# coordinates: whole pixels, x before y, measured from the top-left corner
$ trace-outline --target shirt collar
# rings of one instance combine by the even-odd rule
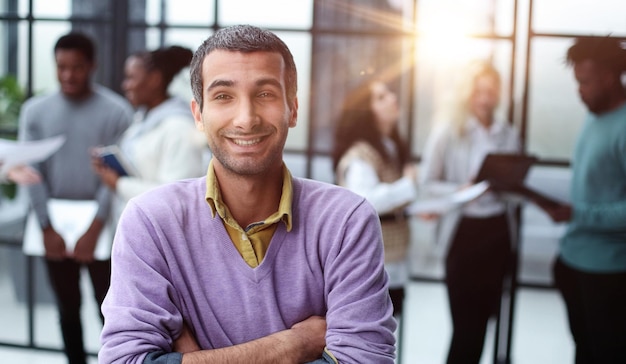
[[[490,127],[486,130],[484,127],[478,120],[475,116],[470,116],[465,125],[467,132],[474,132],[478,130],[482,130],[486,132],[486,133],[490,135],[494,135],[499,133],[503,131],[505,127],[504,121],[495,117]]]
[[[283,181],[281,198],[279,204],[278,211],[265,219],[270,220],[277,219],[281,220],[285,223],[287,231],[291,231],[292,227],[292,212],[293,192],[292,177],[286,165],[283,162]],[[212,217],[217,213],[222,219],[230,219],[231,216],[227,206],[223,203],[219,186],[215,172],[212,158],[208,168],[206,182],[206,193],[205,198],[211,209]]]

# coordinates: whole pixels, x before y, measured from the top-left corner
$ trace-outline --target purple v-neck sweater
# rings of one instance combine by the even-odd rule
[[[263,262],[254,269],[247,265],[231,241],[219,216],[213,217],[205,199],[205,178],[181,181],[157,188],[130,201],[120,221],[113,246],[111,286],[102,308],[105,318],[99,357],[101,363],[141,363],[147,353],[155,351],[172,351],[172,341],[180,334],[183,321],[189,325],[202,349],[226,347],[250,341],[287,328],[313,315],[325,316],[327,321],[326,346],[341,363],[393,363],[396,323],[392,316],[392,310],[383,263],[383,247],[379,221],[375,210],[361,197],[343,188],[312,180],[293,178],[293,230],[287,233],[284,224],[279,224]]]

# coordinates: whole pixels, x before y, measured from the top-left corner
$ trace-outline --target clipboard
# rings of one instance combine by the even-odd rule
[[[495,153],[486,155],[475,182],[488,181],[493,190],[520,195],[541,205],[549,207],[555,207],[561,205],[561,203],[526,186],[525,180],[532,165],[538,161],[537,157],[531,155],[498,153]]]
[[[486,156],[477,175],[475,182],[480,182],[486,179],[493,187],[500,188],[505,188],[509,186],[515,187],[516,186],[524,185],[524,181],[532,165],[537,162],[538,158],[534,156],[521,154],[491,153]]]

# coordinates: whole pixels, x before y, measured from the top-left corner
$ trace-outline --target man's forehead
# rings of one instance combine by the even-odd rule
[[[273,77],[277,79],[282,83],[285,69],[284,61],[279,53],[265,51],[245,52],[221,50],[215,50],[205,56],[202,65],[202,76],[205,87],[216,80],[229,81],[234,82],[238,80],[252,81],[252,78],[269,78]]]
[[[212,67],[222,67],[227,70],[231,70],[236,69],[235,65],[246,65],[261,68],[270,68],[274,67],[284,69],[285,65],[280,53],[267,51],[258,51],[248,52],[224,50],[219,49],[211,52],[206,55],[203,60],[203,71],[210,71]]]

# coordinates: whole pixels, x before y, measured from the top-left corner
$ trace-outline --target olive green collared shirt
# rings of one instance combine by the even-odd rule
[[[213,165],[213,160],[211,160],[207,174],[206,184],[207,190],[205,198],[212,210],[213,218],[217,214],[221,217],[225,227],[233,243],[243,258],[249,266],[253,268],[258,266],[262,261],[266,253],[274,233],[280,221],[284,222],[288,231],[292,230],[292,201],[293,197],[292,180],[291,174],[283,163],[283,179],[282,194],[277,211],[262,221],[256,222],[249,225],[244,229],[239,224],[232,216],[228,208],[223,202],[219,186]]]

